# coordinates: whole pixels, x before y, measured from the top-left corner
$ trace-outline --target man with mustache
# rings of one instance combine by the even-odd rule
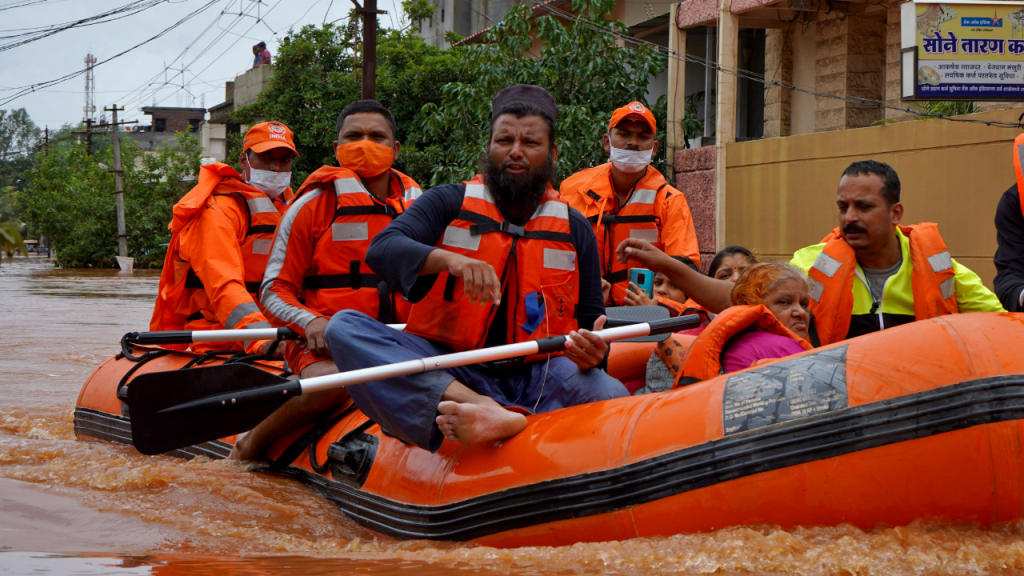
[[[344,311],[332,317],[325,334],[330,351],[341,372],[562,334],[572,335],[563,353],[475,365],[381,380],[347,388],[359,408],[391,434],[427,450],[436,451],[444,438],[470,445],[500,440],[518,433],[527,425],[523,413],[538,412],[629,395],[623,385],[600,369],[608,345],[586,329],[601,329],[605,321],[596,241],[587,221],[563,201],[549,183],[558,157],[555,135],[558,108],[545,89],[522,84],[501,91],[493,101],[490,134],[483,161],[483,173],[462,184],[440,186],[427,191],[372,242],[365,261],[413,303],[405,331],[393,330],[356,311]]]
[[[853,162],[843,173],[836,198],[839,226],[818,244],[796,251],[791,263],[807,273],[813,318],[810,333],[812,345],[824,345],[919,320],[955,313],[1004,311],[995,295],[984,286],[977,274],[952,259],[933,222],[902,227],[903,206],[900,202],[901,184],[896,173],[889,165],[872,160]],[[680,265],[666,273],[672,282],[701,304],[714,312],[728,307],[732,284],[702,276]],[[638,240],[628,240],[619,246],[620,258],[630,257],[645,262],[659,262],[655,249]]]
[[[262,309],[272,326],[292,328],[303,340],[286,342],[282,352],[290,370],[304,379],[338,372],[323,337],[330,317],[342,309],[358,310],[383,323],[404,322],[409,306],[363,259],[372,239],[406,209],[422,192],[417,182],[391,167],[401,148],[393,113],[375,100],[361,100],[348,104],[336,118],[337,138],[333,145],[338,166],[323,166],[309,175],[297,192],[277,231],[260,291]],[[285,432],[313,420],[319,414],[347,400],[348,393],[342,388],[299,396],[289,401],[238,441],[231,456],[246,460],[258,459],[267,445]]]
[[[650,164],[658,150],[656,122],[653,113],[640,102],[632,102],[613,112],[607,132],[603,137],[604,147],[610,156],[608,163],[576,173],[562,182],[560,189],[563,199],[585,216],[591,224],[598,240],[604,287],[610,293],[606,298],[606,304],[625,305],[630,303],[628,268],[639,267],[637,262],[621,263],[615,258],[615,249],[625,238],[642,238],[659,249],[699,269],[700,259],[695,230],[686,198],[681,192],[668,184],[660,172]],[[659,297],[659,302],[673,309],[681,309],[681,305]]]

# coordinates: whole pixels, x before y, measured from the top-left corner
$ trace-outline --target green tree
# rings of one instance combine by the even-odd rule
[[[57,247],[56,264],[65,267],[112,267],[116,265],[117,243],[116,205],[114,195],[114,175],[109,171],[114,162],[109,148],[90,156],[86,154],[84,143],[69,141],[64,145],[51,148],[48,154],[38,153],[35,158],[36,167],[25,175],[29,185],[21,197],[26,220],[32,223],[38,232],[50,237]],[[194,183],[202,154],[201,146],[196,135],[178,133],[174,145],[165,145],[154,153],[143,152],[130,140],[124,139],[121,145],[125,195],[125,213],[129,256],[135,258],[135,268],[158,267],[162,265],[169,236],[167,229],[172,207]]]
[[[298,186],[309,173],[326,164],[336,165],[332,145],[337,136],[336,117],[347,104],[360,98],[361,84],[353,78],[352,27],[328,24],[320,27],[309,25],[292,34],[278,51],[274,78],[256,102],[234,112],[234,117],[246,125],[265,120],[276,120],[285,123],[294,133],[301,157],[293,164],[293,184]],[[418,134],[423,104],[441,100],[441,86],[465,78],[465,65],[456,52],[444,51],[424,43],[423,39],[408,30],[381,30],[378,34],[376,99],[393,112],[398,126],[398,139],[404,144],[410,139],[423,140]],[[409,171],[404,148],[395,166],[400,170]],[[239,155],[237,143],[227,157],[232,160]],[[413,178],[423,178],[422,174],[410,173]]]
[[[0,110],[0,160],[8,160],[17,157],[25,157],[32,153],[40,140],[41,132],[24,108],[13,110]]]
[[[612,111],[631,101],[646,101],[648,80],[661,73],[667,65],[666,57],[647,46],[619,48],[614,35],[627,35],[625,24],[606,18],[615,7],[615,0],[573,0],[572,9],[577,18],[566,25],[549,16],[533,19],[529,8],[522,5],[514,7],[500,23],[484,34],[482,44],[453,48],[468,68],[467,79],[442,86],[442,99],[424,105],[422,130],[415,132],[408,142],[412,149],[405,160],[417,168],[417,175],[429,171],[429,177],[420,176],[422,183],[436,184],[468,179],[476,170],[487,140],[492,99],[502,88],[521,83],[539,84],[550,92],[559,106],[558,133],[559,159],[557,171],[559,181],[574,172],[605,162],[607,158],[602,142]],[[661,99],[652,109],[663,127],[665,119],[665,102]],[[532,50],[535,37],[543,42],[538,55]]]
[[[6,254],[7,258],[12,258],[15,250],[26,256],[28,253],[21,234],[23,224],[14,217],[15,191],[13,186],[0,187],[0,261],[2,261],[2,255]]]

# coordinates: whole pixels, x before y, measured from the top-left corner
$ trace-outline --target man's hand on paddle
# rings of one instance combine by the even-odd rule
[[[485,262],[473,259],[457,254],[449,252],[447,258],[447,268],[449,273],[463,279],[465,296],[473,303],[484,305],[492,303],[496,305],[500,304],[501,292],[501,282],[492,266]]]
[[[310,351],[318,356],[326,357],[330,356],[324,334],[328,322],[327,318],[317,317],[306,325],[304,332],[304,337],[307,347]]]
[[[577,331],[571,331],[565,345],[565,356],[574,362],[581,372],[595,367],[603,361],[608,351],[608,344],[591,331],[581,329]],[[607,317],[602,315],[595,322],[593,328],[596,332],[604,327]]]

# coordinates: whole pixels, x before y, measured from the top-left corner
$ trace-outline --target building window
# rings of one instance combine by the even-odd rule
[[[192,133],[199,133],[200,129],[200,123],[203,121],[200,119],[190,119],[189,122],[191,129]]]
[[[166,118],[153,118],[153,132],[166,132]]]
[[[443,24],[445,20],[445,10],[446,9],[442,8],[441,13],[441,23]]]

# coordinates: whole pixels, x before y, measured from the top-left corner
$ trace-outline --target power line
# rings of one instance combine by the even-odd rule
[[[11,40],[4,44],[0,44],[0,52],[8,50],[34,42],[73,28],[103,24],[129,17],[154,7],[166,0],[136,0],[127,4],[93,16],[59,24],[26,29],[21,33],[8,36],[0,36],[0,39]]]
[[[199,14],[216,4],[218,0],[211,0],[201,7],[187,15],[179,21],[146,40],[96,64],[98,66],[107,63],[165,35]],[[0,100],[0,107],[4,106],[13,101],[23,96],[32,92],[38,88],[47,88],[85,74],[87,69],[83,69],[52,80],[22,87],[17,93],[13,95]]]
[[[645,40],[622,34],[593,22],[535,0],[529,0],[535,5],[544,9],[555,15],[587,26],[594,30],[633,44],[645,45],[668,57],[685,62],[695,63],[705,67],[769,86],[775,86],[816,96],[839,100],[851,104],[895,110],[921,116],[956,122],[983,124],[990,127],[1017,128],[1024,129],[1024,123],[1019,121],[1015,123],[995,120],[968,119],[916,110],[910,107],[893,106],[882,100],[841,96],[837,94],[817,91],[797,86],[793,83],[781,82],[776,79],[766,80],[763,74],[743,69],[732,70],[714,62],[687,54],[680,56],[677,52]]]

